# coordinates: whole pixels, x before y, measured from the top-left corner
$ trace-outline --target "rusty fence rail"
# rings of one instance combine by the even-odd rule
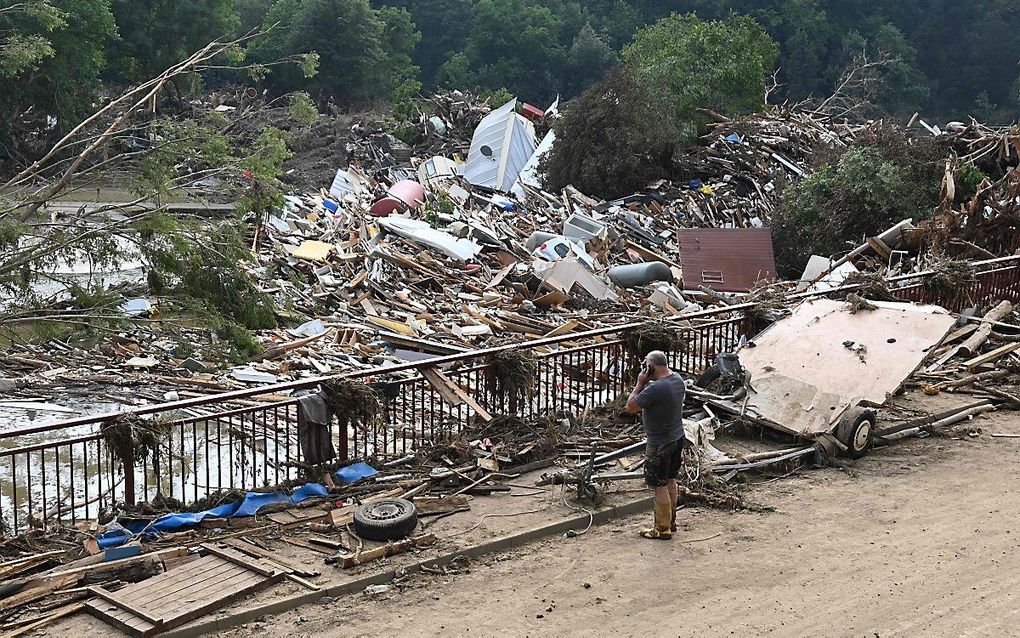
[[[190,504],[222,491],[264,489],[301,479],[305,468],[297,441],[301,404],[288,393],[317,386],[324,378],[317,378],[137,408],[130,413],[166,424],[168,434],[158,453],[116,457],[106,445],[99,427],[118,415],[104,414],[18,428],[0,434],[0,531],[9,534],[47,525],[93,519],[116,503],[136,504],[162,498]],[[627,392],[634,366],[623,343],[627,333],[641,324],[635,323],[431,359],[344,375],[372,383],[384,398],[383,423],[371,429],[348,428],[334,433],[339,460],[373,457],[378,460],[401,457],[425,446],[450,440],[470,424],[473,413],[466,404],[452,405],[416,371],[423,365],[435,365],[492,414],[513,413],[523,418],[577,414]],[[680,332],[687,347],[674,354],[673,367],[687,374],[698,374],[721,352],[749,335],[749,322],[744,313],[749,304],[683,316]],[[496,394],[488,358],[497,352],[519,348],[534,349],[537,361],[537,379],[534,396],[522,405],[510,405]],[[1002,299],[1020,302],[1020,256],[977,262],[977,281],[969,291],[969,299],[981,306]],[[956,312],[969,304],[967,295],[938,300],[926,284],[931,272],[891,278],[896,297],[914,302],[943,303]]]

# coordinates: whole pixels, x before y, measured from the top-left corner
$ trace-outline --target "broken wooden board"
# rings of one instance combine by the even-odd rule
[[[799,435],[813,437],[832,429],[845,408],[863,402],[879,406],[914,372],[931,350],[939,345],[955,323],[954,317],[940,307],[876,301],[874,310],[851,312],[846,303],[824,299],[806,301],[794,309],[791,316],[776,323],[752,340],[754,346],[739,351],[740,362],[751,374],[751,385],[746,402],[746,415],[761,423]],[[713,402],[721,407],[738,413],[745,408],[744,402]]]
[[[969,372],[974,373],[982,365],[995,362],[1002,357],[1010,353],[1020,349],[1020,342],[1015,343],[1010,343],[999,347],[989,352],[970,359],[963,364]]]
[[[454,406],[464,403],[484,421],[488,422],[493,420],[492,415],[475,401],[466,391],[433,366],[422,366],[419,370],[424,378],[438,391],[445,401]]]
[[[291,255],[296,258],[313,261],[325,261],[331,252],[335,250],[335,245],[324,242],[307,240],[299,246],[291,251]]]
[[[428,546],[435,543],[436,539],[434,534],[429,533],[420,536],[397,541],[369,550],[354,554],[340,555],[338,562],[342,568],[348,568],[370,562],[377,559],[405,552],[414,547]]]
[[[182,625],[219,608],[233,600],[283,579],[286,574],[275,565],[249,557],[230,548],[203,547],[209,554],[187,565],[141,582],[123,588],[114,593],[96,587],[90,588],[98,597],[85,603],[85,610],[94,616],[133,636],[143,637],[157,634]]]
[[[325,521],[329,516],[329,512],[317,509],[296,510],[292,509],[289,509],[269,514],[267,518],[271,521],[280,525],[285,529],[309,523]]]
[[[468,500],[468,496],[462,495],[439,498],[418,498],[414,500],[415,507],[419,518],[424,517],[471,510]]]

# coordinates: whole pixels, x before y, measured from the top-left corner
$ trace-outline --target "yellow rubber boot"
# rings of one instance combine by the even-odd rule
[[[676,519],[677,515],[677,504],[675,500],[670,508],[670,515],[671,513],[670,522],[670,531],[674,533],[677,531]]]
[[[652,539],[667,540],[671,539],[672,535],[670,528],[670,523],[671,517],[670,513],[671,507],[669,503],[655,503],[654,510],[654,524],[652,528],[640,532],[641,537]]]

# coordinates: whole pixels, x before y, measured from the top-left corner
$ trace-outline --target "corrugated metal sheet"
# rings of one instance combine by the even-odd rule
[[[767,228],[751,228],[747,229],[680,229],[678,233],[680,252],[680,263],[682,267],[685,289],[695,289],[701,285],[723,292],[748,292],[759,280],[776,280],[776,270],[771,231]]]
[[[534,152],[536,147],[534,128],[532,123],[515,112],[516,98],[487,115],[477,127],[473,136],[464,172],[465,179],[472,184],[508,193],[515,183],[519,174]]]

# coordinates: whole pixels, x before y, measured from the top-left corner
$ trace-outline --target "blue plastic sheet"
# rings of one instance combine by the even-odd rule
[[[724,138],[728,141],[732,143],[739,143],[743,140],[738,134],[733,133]]]
[[[254,516],[258,510],[267,505],[279,503],[297,504],[313,496],[326,496],[329,492],[322,484],[309,483],[300,487],[290,495],[280,492],[261,493],[257,492],[248,492],[242,500],[223,504],[205,511],[193,513],[174,513],[166,514],[151,522],[138,521],[127,524],[123,529],[114,529],[99,535],[97,539],[100,548],[104,549],[122,544],[143,533],[147,536],[176,531],[197,525],[206,518],[233,518]]]
[[[344,483],[351,483],[364,478],[372,476],[378,473],[376,469],[364,462],[359,462],[345,467],[336,472],[336,476]]]

